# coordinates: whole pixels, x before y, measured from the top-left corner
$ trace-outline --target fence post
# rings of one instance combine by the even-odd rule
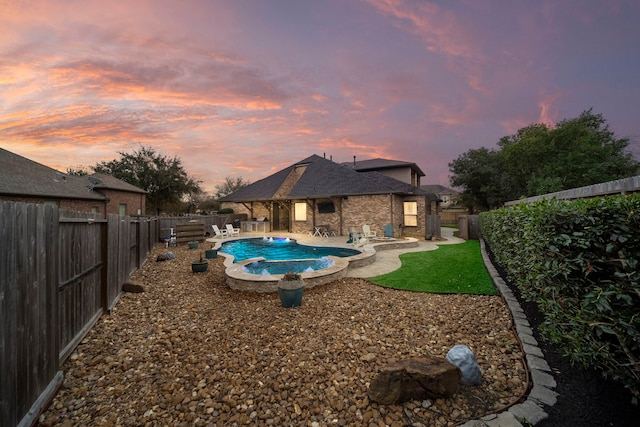
[[[101,305],[103,312],[107,312],[109,308],[108,278],[109,261],[108,250],[108,222],[100,222],[100,236],[101,242],[100,246],[101,250],[101,258],[102,266],[100,274]]]

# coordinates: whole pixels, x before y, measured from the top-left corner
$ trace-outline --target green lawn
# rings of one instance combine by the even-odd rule
[[[421,252],[406,253],[400,256],[402,266],[396,271],[369,279],[373,283],[383,286],[397,289],[433,293],[457,293],[490,295],[498,294],[484,265],[481,254],[479,240],[469,240],[460,244],[442,245],[436,250]]]

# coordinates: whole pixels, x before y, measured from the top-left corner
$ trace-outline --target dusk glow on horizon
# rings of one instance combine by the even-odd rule
[[[131,152],[142,145],[152,147],[161,154],[180,158],[186,171],[209,193],[228,176],[254,182],[315,153],[340,162],[380,158],[415,162],[426,174],[421,183],[450,186],[448,163],[471,148],[495,148],[499,139],[529,124],[575,118],[585,109],[604,116],[617,138],[631,138],[633,151],[639,155],[640,123],[640,2],[621,0],[507,2],[503,1],[337,0],[187,0],[179,2],[168,0],[80,0],[22,1],[0,0],[0,147],[59,170],[76,169],[119,158],[118,152]]]

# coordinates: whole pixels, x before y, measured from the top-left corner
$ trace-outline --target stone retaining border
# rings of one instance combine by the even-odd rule
[[[527,426],[532,426],[549,417],[543,407],[552,406],[557,402],[557,393],[553,390],[557,385],[542,351],[539,347],[529,323],[518,301],[511,290],[492,264],[487,253],[484,240],[480,239],[482,257],[486,267],[495,285],[507,304],[512,316],[515,328],[525,354],[527,367],[532,387],[524,402],[511,405],[506,411],[496,414],[491,414],[476,420],[469,420],[460,427],[523,427],[523,423]]]

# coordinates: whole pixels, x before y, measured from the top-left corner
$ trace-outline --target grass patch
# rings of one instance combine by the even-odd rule
[[[483,262],[480,250],[480,244],[478,240],[469,240],[460,244],[442,245],[436,250],[421,252],[406,253],[400,256],[402,266],[396,271],[369,279],[373,283],[383,286],[397,289],[431,293],[457,293],[491,295],[498,294]]]

